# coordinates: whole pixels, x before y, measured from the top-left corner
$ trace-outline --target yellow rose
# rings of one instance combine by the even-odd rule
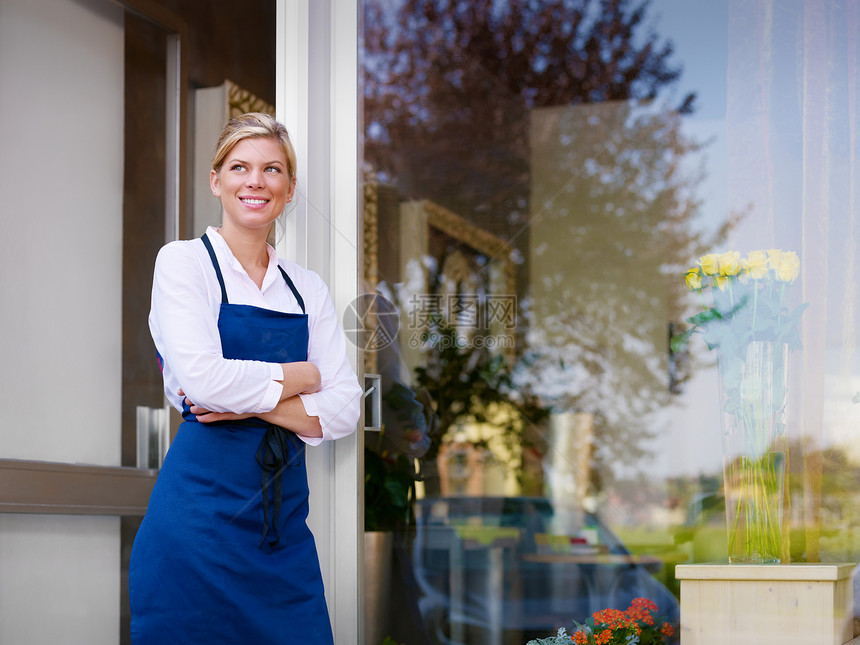
[[[722,276],[717,276],[715,279],[716,286],[722,291],[724,291],[726,287],[729,283],[729,278]]]
[[[776,272],[778,267],[782,261],[783,251],[776,249],[771,249],[766,251],[768,259],[769,268]]]
[[[752,279],[758,280],[766,277],[769,268],[768,261],[768,255],[766,251],[760,250],[749,252],[743,263],[744,268]]]
[[[688,270],[685,274],[686,286],[691,290],[698,290],[702,288],[702,275],[698,267],[695,267]]]
[[[771,258],[770,254],[774,252],[769,252],[769,262],[775,273],[777,279],[784,282],[793,282],[799,275],[800,264],[798,256],[795,252],[779,252]]]
[[[707,254],[700,257],[699,264],[704,275],[717,275],[719,267],[718,258],[717,254]]]
[[[719,275],[727,277],[734,276],[740,273],[742,267],[740,253],[735,251],[732,251],[723,253],[718,256]]]

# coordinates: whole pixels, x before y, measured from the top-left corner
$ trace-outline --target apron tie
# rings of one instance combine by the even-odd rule
[[[303,445],[301,441],[295,438],[294,434],[279,426],[270,424],[258,448],[256,459],[262,470],[261,475],[261,487],[263,507],[263,513],[262,536],[260,544],[261,549],[270,530],[274,533],[274,540],[268,543],[273,548],[278,542],[280,537],[277,527],[282,500],[283,486],[283,469],[300,466],[303,452]],[[269,485],[273,485],[273,509],[271,524],[268,519],[269,491]],[[291,457],[290,444],[293,449]]]

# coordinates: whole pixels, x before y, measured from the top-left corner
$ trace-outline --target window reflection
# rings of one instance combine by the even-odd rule
[[[726,560],[727,546],[716,356],[702,343],[669,345],[702,305],[684,283],[683,272],[705,253],[770,248],[797,250],[804,265],[796,298],[812,303],[803,320],[803,350],[792,353],[789,413],[788,501],[784,511],[789,561],[856,560],[850,502],[857,463],[847,429],[860,422],[855,322],[859,291],[853,277],[857,251],[854,156],[852,85],[837,80],[857,77],[856,15],[838,5],[791,3],[777,15],[770,2],[733,2],[717,7],[585,2],[519,3],[366,0],[364,46],[366,239],[379,239],[366,253],[365,280],[399,308],[401,324],[393,373],[435,413],[427,453],[408,459],[415,510],[400,523],[391,616],[378,633],[401,642],[456,643],[517,642],[550,634],[607,606],[622,608],[638,594],[657,602],[660,612],[678,617],[675,563]],[[513,303],[514,325],[484,324],[504,297]],[[381,459],[393,463],[398,450],[368,443]],[[813,83],[809,76],[826,60],[832,67]],[[438,212],[452,227],[433,224]],[[839,471],[839,486],[826,476]]]

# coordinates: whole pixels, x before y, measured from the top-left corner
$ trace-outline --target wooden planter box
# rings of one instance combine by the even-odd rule
[[[706,564],[676,565],[675,575],[681,584],[681,645],[735,645],[739,644],[774,645],[799,644],[843,645],[853,639],[853,590],[852,581],[853,563],[810,564],[801,563],[777,565]]]

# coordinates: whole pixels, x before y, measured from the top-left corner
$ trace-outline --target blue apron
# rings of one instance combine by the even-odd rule
[[[183,421],[165,459],[134,542],[129,570],[132,642],[136,645],[175,643],[209,645],[255,643],[294,645],[325,645],[333,642],[315,543],[307,524],[308,490],[304,443],[289,431],[256,418],[212,424],[201,424],[184,404]],[[247,305],[229,304],[219,264],[207,236],[202,236],[223,293],[218,324],[224,358],[284,363],[307,360],[308,315],[283,313]],[[287,274],[278,267],[304,313],[304,302]]]

